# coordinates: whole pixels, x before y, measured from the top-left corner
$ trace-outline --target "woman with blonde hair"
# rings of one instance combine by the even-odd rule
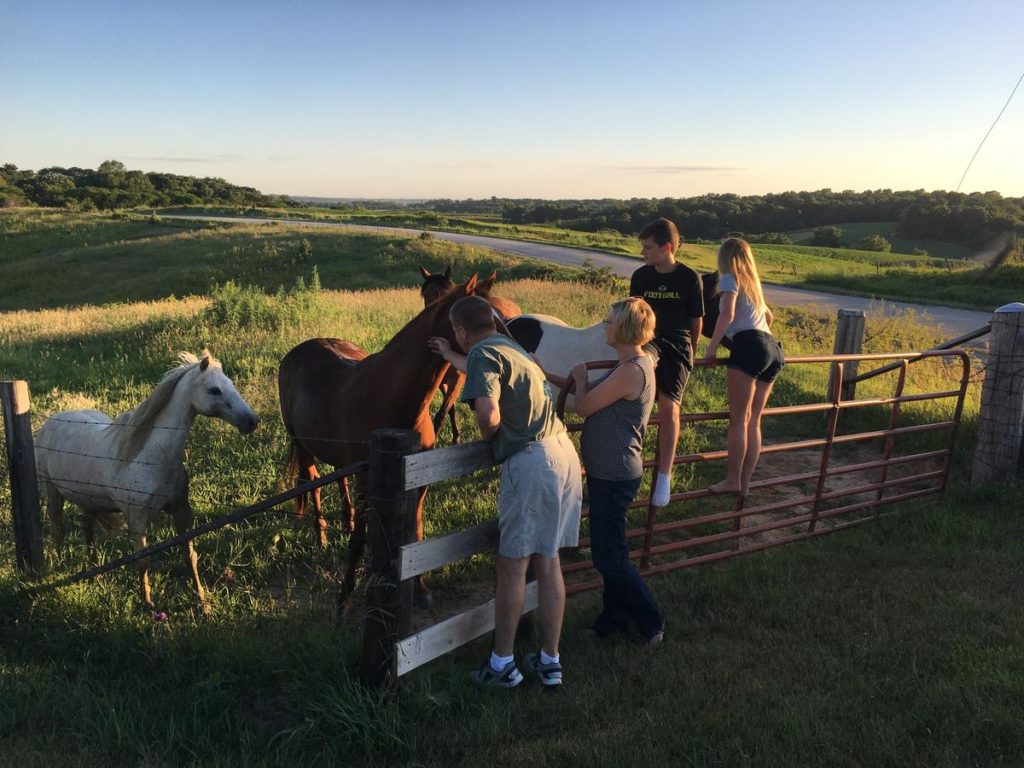
[[[625,533],[627,511],[639,488],[643,471],[641,452],[644,434],[656,396],[655,363],[643,348],[655,335],[655,315],[650,305],[641,298],[631,297],[612,304],[604,322],[606,343],[615,350],[619,363],[606,375],[589,385],[586,364],[578,364],[570,371],[575,383],[575,410],[585,418],[580,443],[588,491],[591,546],[594,565],[604,578],[603,609],[588,632],[601,638],[617,634],[628,635],[635,629],[644,645],[656,646],[664,641],[664,619],[649,588],[631,561]],[[564,380],[547,373],[551,381],[560,386]]]
[[[715,359],[719,343],[729,349],[727,387],[730,418],[727,441],[728,454],[726,479],[708,488],[712,493],[736,493],[744,497],[748,494],[750,481],[761,453],[761,417],[776,378],[785,363],[781,345],[769,331],[774,317],[765,302],[752,250],[746,241],[738,238],[728,238],[721,244],[718,254],[720,313],[705,356],[707,360]]]

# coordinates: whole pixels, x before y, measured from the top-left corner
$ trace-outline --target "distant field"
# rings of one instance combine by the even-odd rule
[[[458,275],[499,271],[499,282],[536,275],[568,275],[568,270],[517,260],[490,250],[449,243],[371,233],[341,233],[271,224],[188,222],[139,216],[73,214],[33,209],[0,212],[0,311],[152,300],[209,293],[212,285],[230,280],[270,291],[291,286],[298,274],[308,278],[315,264],[323,286],[330,289],[390,287],[396,285],[418,286],[422,282],[418,269],[421,264],[434,272],[455,264]]]
[[[366,232],[343,238],[336,232],[278,224],[192,222],[133,214],[76,214],[40,209],[0,210],[0,266],[5,272],[0,287],[0,311],[25,307],[29,296],[43,307],[120,301],[125,295],[143,300],[206,293],[214,282],[230,279],[272,290],[290,283],[296,268],[318,267],[324,286],[335,288],[384,286],[395,280],[412,286],[418,280],[418,263],[435,270],[452,264],[459,275],[474,271],[499,270],[501,280],[538,275],[567,275],[571,269],[511,258],[493,251],[395,234]],[[991,272],[925,256],[802,246],[754,245],[764,282],[884,298],[989,310],[1024,296],[1024,264],[1013,261]],[[638,257],[636,242],[618,235],[582,233],[543,227],[516,227],[476,223],[458,230],[493,236],[535,240]],[[716,245],[683,243],[679,258],[702,272],[715,270]],[[407,228],[411,222],[379,220],[368,214],[354,222]],[[361,273],[360,259],[376,254],[381,268],[369,274]],[[296,215],[282,210],[259,210],[259,216]],[[239,211],[204,208],[204,213],[223,215]],[[321,212],[308,219],[332,220]],[[417,228],[432,228],[421,219]]]
[[[843,231],[842,240],[853,248],[868,235],[880,235],[891,243],[894,251],[903,254],[912,254],[916,249],[925,250],[930,256],[952,259],[969,259],[972,254],[971,249],[954,243],[926,240],[910,240],[899,238],[896,234],[898,222],[864,222],[860,223],[839,223],[834,225]],[[814,235],[815,227],[785,232],[796,245],[809,245]]]

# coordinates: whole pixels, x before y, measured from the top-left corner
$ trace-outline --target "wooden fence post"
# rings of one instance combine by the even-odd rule
[[[26,381],[1,381],[0,386],[0,399],[2,403],[12,503],[12,514],[15,540],[16,560],[19,570],[24,574],[41,571],[43,564],[43,556],[37,478],[31,426],[29,389]]]
[[[863,341],[865,329],[865,312],[861,310],[839,309],[837,316],[837,323],[833,354],[858,354],[862,352]],[[841,393],[842,400],[851,400],[855,398],[856,383],[848,381],[857,375],[858,362],[854,361],[845,363],[842,367],[844,372],[844,382]],[[834,364],[830,370],[829,382],[827,388],[828,398],[832,398],[833,386],[833,380],[837,369]]]
[[[988,358],[986,362],[978,429],[977,443],[972,472],[972,482],[976,484],[1011,481],[1020,474],[1022,467],[1024,432],[1024,303],[1019,302],[1002,306],[993,313]]]
[[[362,684],[375,688],[393,688],[397,683],[395,644],[408,633],[414,580],[398,581],[399,547],[416,541],[416,514],[418,490],[404,491],[403,456],[420,451],[420,435],[415,430],[383,429],[371,433],[369,461],[369,518],[367,528],[368,548],[361,676]]]

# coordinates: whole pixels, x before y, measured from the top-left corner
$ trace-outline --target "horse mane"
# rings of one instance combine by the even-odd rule
[[[154,422],[171,400],[178,383],[204,360],[208,360],[208,365],[220,366],[220,362],[213,358],[209,351],[204,349],[201,358],[184,351],[178,353],[178,364],[167,372],[148,397],[134,409],[121,414],[114,419],[113,425],[119,428],[113,431],[112,441],[118,457],[127,460],[133,459],[138,455],[149,436],[148,429],[152,428]]]

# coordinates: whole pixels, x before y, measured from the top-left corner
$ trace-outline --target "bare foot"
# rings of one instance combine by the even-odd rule
[[[709,486],[708,491],[713,494],[736,494],[746,496],[746,495],[738,485],[730,485],[727,480],[722,482]]]

